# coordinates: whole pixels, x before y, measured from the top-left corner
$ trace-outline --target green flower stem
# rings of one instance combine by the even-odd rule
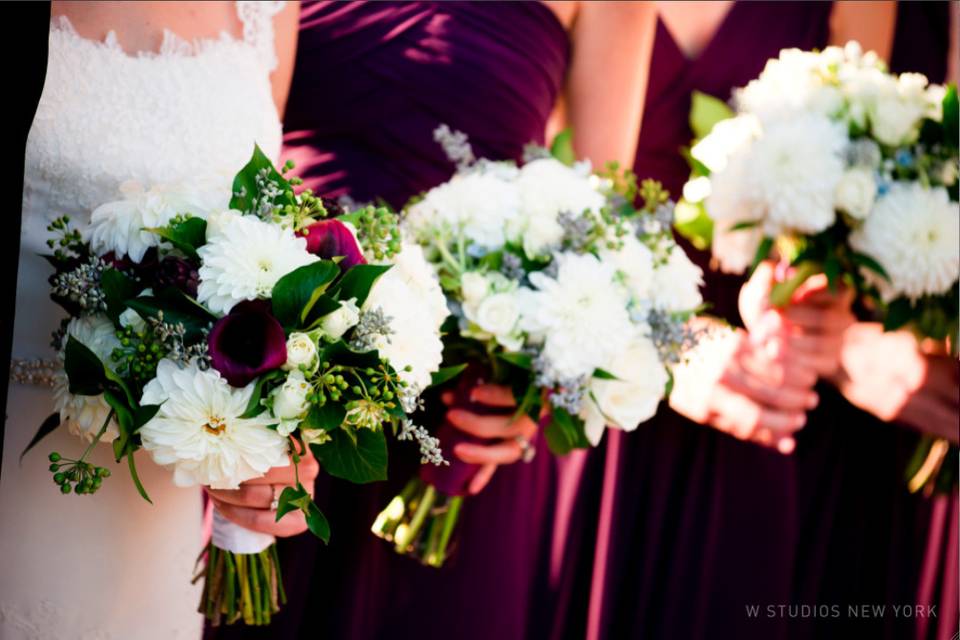
[[[107,417],[100,429],[89,444],[77,462],[84,462],[87,456],[90,452],[99,442],[105,433],[112,418],[114,417],[115,412],[112,408],[107,416]]]
[[[396,548],[401,552],[407,550],[422,529],[424,522],[432,507],[437,495],[437,489],[431,485],[425,485],[422,497],[411,520],[408,528],[400,533],[396,538]]]
[[[439,520],[440,525],[438,529],[440,533],[438,540],[432,551],[427,555],[425,560],[428,565],[438,568],[443,565],[447,557],[447,549],[454,530],[459,519],[460,512],[463,502],[463,496],[452,496],[448,498],[445,512]]]
[[[797,266],[794,274],[783,282],[775,283],[771,289],[770,296],[770,301],[773,306],[780,308],[787,307],[793,294],[799,286],[809,278],[821,271],[820,265],[814,262],[805,261],[801,263]]]

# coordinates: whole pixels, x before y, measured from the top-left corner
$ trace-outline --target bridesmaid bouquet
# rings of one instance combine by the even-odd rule
[[[150,500],[137,475],[134,452],[145,448],[157,463],[172,468],[175,485],[233,489],[277,466],[286,466],[309,446],[329,474],[359,483],[385,479],[387,463],[386,428],[402,439],[416,438],[432,462],[443,463],[435,442],[408,418],[442,362],[440,327],[447,315],[444,296],[419,246],[402,243],[396,214],[370,207],[346,213],[307,192],[295,195],[296,179],[286,180],[257,148],[250,162],[235,177],[232,194],[190,186],[143,188],[125,184],[124,199],[95,209],[88,229],[74,230],[66,218],[54,221],[52,295],[70,315],[54,339],[64,361],[55,414],[48,419],[30,446],[61,422],[90,442],[78,460],[50,453],[52,477],[64,493],[94,494],[110,471],[86,461],[97,441],[110,440],[117,463],[125,458],[133,481],[144,500]],[[214,513],[213,539],[206,551],[205,585],[200,610],[216,624],[242,619],[246,624],[266,624],[285,599],[273,536],[247,530]],[[300,481],[274,498],[277,520],[294,509],[304,512],[310,532],[327,542],[331,528]]]
[[[735,113],[717,99],[695,95],[690,123],[698,139],[689,151],[693,173],[678,209],[678,228],[703,248],[712,241],[712,253],[724,271],[741,272],[776,252],[787,268],[787,275],[772,289],[771,300],[777,307],[786,305],[795,289],[812,274],[824,273],[833,287],[841,279],[881,316],[888,331],[909,325],[922,339],[947,340],[955,353],[960,322],[960,245],[960,206],[958,202],[958,99],[956,87],[932,86],[920,73],[890,74],[873,52],[864,54],[854,41],[844,48],[830,47],[819,53],[788,49],[767,63],[762,75],[734,93]],[[916,491],[940,474],[937,486],[949,488],[956,479],[957,451],[944,441],[923,443],[909,471],[910,489]]]
[[[552,150],[528,148],[528,160],[521,167],[512,162],[475,161],[464,134],[441,127],[435,134],[460,169],[451,180],[429,191],[405,210],[404,230],[419,241],[437,274],[454,317],[445,340],[447,352],[481,372],[463,377],[456,395],[464,397],[478,376],[511,386],[518,406],[516,413],[540,422],[551,451],[560,454],[598,444],[606,426],[631,431],[652,416],[671,385],[670,369],[694,339],[684,323],[701,304],[701,272],[676,245],[671,234],[672,207],[658,182],[645,181],[638,189],[635,176],[612,169],[603,174],[593,174],[588,163],[574,163],[569,133],[559,136]],[[477,466],[455,461],[450,467],[423,471],[385,508],[372,527],[375,533],[429,565],[442,566],[467,486]],[[445,449],[466,436],[446,423],[437,434]],[[632,205],[639,193],[645,205],[639,210]]]

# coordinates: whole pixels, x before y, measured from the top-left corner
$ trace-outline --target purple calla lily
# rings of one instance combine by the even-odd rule
[[[269,303],[262,301],[248,301],[237,304],[230,313],[216,322],[208,337],[208,344],[212,365],[233,387],[243,387],[262,374],[282,367],[287,358],[286,339],[282,325],[269,313]]]
[[[356,239],[347,225],[337,219],[329,219],[316,222],[305,228],[301,233],[307,239],[307,251],[324,259],[343,258],[339,263],[341,270],[345,271],[356,265],[366,263],[361,249]]]

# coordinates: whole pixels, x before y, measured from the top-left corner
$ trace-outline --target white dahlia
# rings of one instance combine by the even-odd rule
[[[679,246],[674,246],[670,252],[666,263],[656,265],[651,283],[650,294],[654,306],[659,309],[674,312],[692,311],[698,307],[703,301],[700,288],[703,283],[703,274],[701,269],[691,261],[684,251]]]
[[[61,423],[65,423],[70,433],[91,441],[103,425],[111,409],[101,394],[96,396],[76,395],[70,393],[68,379],[65,372],[61,370],[56,377],[54,390],[55,408],[60,414]],[[67,334],[75,339],[92,351],[105,366],[110,366],[112,351],[121,345],[115,334],[115,328],[107,316],[101,314],[72,318],[67,327]],[[119,434],[115,420],[111,419],[102,441],[111,441]]]
[[[744,114],[731,118],[725,119],[715,124],[710,133],[691,148],[691,155],[705,166],[712,172],[721,172],[726,168],[729,158],[736,153],[745,148],[755,139],[759,136],[762,130],[758,119],[750,114]]]
[[[600,258],[614,265],[623,284],[628,291],[632,300],[637,303],[646,300],[649,296],[654,277],[654,260],[652,251],[634,235],[628,234],[621,239],[622,245],[620,249],[616,250],[605,249],[601,251]]]
[[[828,61],[815,52],[802,51],[797,49],[786,49],[781,51],[778,58],[769,60],[758,78],[753,80],[745,87],[735,92],[735,101],[739,110],[756,114],[764,123],[776,120],[788,120],[799,114],[811,112],[825,116],[833,116],[842,110],[844,103],[840,89],[830,82],[824,68]]]
[[[488,250],[495,250],[504,244],[506,224],[518,215],[520,200],[516,185],[492,171],[477,171],[456,175],[449,181],[429,191],[422,200],[410,207],[406,215],[405,224],[419,238],[429,238],[433,229],[440,228],[463,233],[467,240],[478,246]]]
[[[523,243],[525,251],[529,257],[541,256],[562,239],[563,230],[557,220],[562,211],[578,216],[587,210],[598,211],[605,205],[605,199],[598,189],[598,181],[591,175],[589,163],[580,164],[570,167],[552,158],[541,158],[525,164],[521,169],[517,184],[519,188],[522,214],[516,231]]]
[[[223,191],[214,190],[205,182],[156,185],[148,189],[136,181],[128,181],[119,186],[122,199],[102,205],[92,212],[90,225],[85,234],[94,252],[100,255],[113,251],[118,257],[129,256],[132,261],[139,263],[148,249],[159,244],[160,238],[146,229],[166,226],[176,215],[187,214],[202,218],[212,211],[227,206],[227,198],[222,195]]]
[[[585,422],[585,434],[593,445],[598,445],[606,426],[631,431],[655,414],[659,403],[665,394],[668,375],[652,342],[645,337],[635,336],[626,349],[616,354],[605,370],[615,376],[616,380],[592,378],[588,386],[589,393],[582,406],[580,416]]]
[[[234,305],[242,301],[269,297],[275,284],[284,276],[298,268],[320,259],[306,251],[306,239],[295,236],[292,230],[264,222],[253,216],[241,216],[234,219],[223,230],[198,250],[202,263],[199,272],[198,300],[215,312],[228,313]]]
[[[240,483],[265,474],[270,468],[289,464],[286,438],[266,426],[277,421],[267,411],[253,418],[239,418],[245,412],[253,390],[253,383],[241,389],[232,388],[215,370],[201,370],[195,363],[183,368],[165,358],[159,362],[156,377],[145,386],[141,402],[145,405],[161,405],[158,413],[140,429],[144,449],[149,451],[157,464],[171,466],[174,473],[174,483],[180,487],[202,484],[217,489],[236,489]]]
[[[610,361],[628,345],[634,330],[627,311],[628,297],[626,290],[615,281],[615,267],[589,254],[560,253],[554,257],[558,267],[556,278],[552,278],[541,272],[530,274],[530,280],[535,289],[520,289],[521,313],[521,326],[534,339],[543,343],[542,353],[559,379],[574,379],[591,375],[595,369]]]
[[[768,236],[777,236],[793,232],[814,234],[829,228],[835,222],[834,194],[844,169],[843,154],[848,140],[844,125],[815,114],[807,114],[793,119],[776,122],[765,128],[764,133],[750,148],[748,166],[743,168],[747,198],[765,208],[762,226]]]
[[[960,235],[960,204],[951,202],[945,188],[927,189],[915,182],[892,184],[888,193],[877,200],[873,210],[861,227],[850,235],[850,245],[855,249],[874,258],[884,268],[891,282],[868,275],[878,286],[884,298],[888,301],[902,295],[914,300],[926,295],[946,293],[957,280],[960,270],[960,247],[957,240]]]
[[[375,345],[380,354],[386,358],[403,379],[422,390],[430,384],[431,374],[438,369],[442,360],[442,344],[440,328],[449,313],[444,295],[433,271],[424,256],[421,246],[405,242],[393,261],[393,267],[377,280],[363,306],[364,310],[380,309],[390,320],[391,335],[377,337]],[[404,371],[408,365],[412,371]]]

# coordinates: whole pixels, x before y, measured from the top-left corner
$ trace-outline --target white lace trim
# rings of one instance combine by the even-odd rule
[[[166,28],[163,31],[161,46],[158,51],[139,51],[135,53],[128,53],[120,45],[115,30],[110,29],[103,40],[96,40],[80,36],[66,15],[52,16],[51,21],[51,30],[65,33],[92,46],[103,48],[129,57],[140,58],[175,57],[196,57],[218,46],[243,43],[252,47],[269,71],[273,71],[277,64],[274,41],[273,17],[282,10],[286,3],[285,0],[273,1],[240,0],[235,3],[238,17],[242,24],[242,39],[239,40],[226,31],[221,31],[219,37],[211,37],[187,39]]]

